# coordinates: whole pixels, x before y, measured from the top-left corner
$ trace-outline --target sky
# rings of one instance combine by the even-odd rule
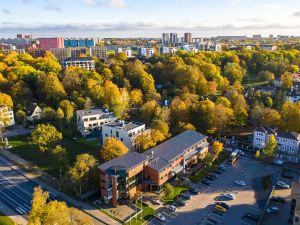
[[[271,34],[278,35],[291,35],[300,36],[300,0],[0,0],[0,37],[15,37],[17,33],[25,33],[32,34],[36,37],[52,37],[56,36],[69,37],[160,37],[162,32],[176,32],[181,36],[186,32],[191,32],[194,37],[208,37],[222,35],[247,35],[258,34],[267,35]]]

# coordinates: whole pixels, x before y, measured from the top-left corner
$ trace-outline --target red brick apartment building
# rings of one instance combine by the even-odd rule
[[[98,168],[100,176],[100,192],[102,200],[107,203],[115,204],[120,200],[132,199],[136,195],[137,191],[156,191],[161,190],[166,182],[180,173],[184,173],[185,169],[196,163],[207,154],[209,144],[207,141],[207,137],[197,132],[190,130],[188,130],[176,136],[141,154],[136,152],[130,153],[107,162],[100,165]]]

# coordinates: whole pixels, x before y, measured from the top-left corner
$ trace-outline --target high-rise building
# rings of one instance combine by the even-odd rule
[[[83,39],[64,39],[64,47],[91,47],[95,46],[95,41],[94,39],[90,39],[87,38]]]
[[[170,38],[169,33],[163,33],[162,36],[162,45],[164,46],[168,46],[170,41]]]
[[[40,38],[38,39],[39,43],[39,47],[44,49],[45,50],[50,50],[52,48],[64,48],[64,39],[62,38],[57,37],[53,38]]]
[[[50,50],[52,53],[56,58],[59,62],[61,62],[67,59],[71,56],[70,51],[70,49],[68,48],[55,48]]]
[[[177,43],[178,35],[177,33],[170,33],[170,44],[173,45],[176,43]]]
[[[108,48],[104,47],[94,46],[96,47],[91,47],[90,50],[90,54],[98,59],[106,59],[107,57],[107,49]]]
[[[27,51],[33,58],[44,57],[46,53],[46,51],[44,49],[40,48],[29,48]]]
[[[192,34],[190,33],[184,33],[184,42],[187,43],[192,43]]]
[[[86,57],[88,52],[88,49],[84,47],[78,47],[76,48],[70,48],[70,52],[71,58],[73,58]]]
[[[62,63],[63,69],[65,69],[71,66],[79,67],[82,68],[86,68],[87,70],[91,70],[95,69],[95,61],[92,59],[88,57],[82,57],[78,58],[69,58],[63,61]]]

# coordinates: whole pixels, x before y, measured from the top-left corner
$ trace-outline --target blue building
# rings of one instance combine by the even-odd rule
[[[89,39],[85,38],[87,39],[65,39],[64,42],[64,47],[91,47],[95,46],[95,41],[93,39]]]

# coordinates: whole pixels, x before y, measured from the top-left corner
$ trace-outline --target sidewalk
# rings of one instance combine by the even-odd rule
[[[21,167],[23,168],[27,168],[30,163],[14,154],[6,150],[2,149],[0,151],[0,155],[2,155],[1,160],[3,159],[4,162],[13,169],[18,171],[20,173],[27,178],[32,180],[53,193],[53,194],[57,195],[63,199],[64,200],[68,202],[73,206],[83,211],[93,218],[96,224],[119,225],[120,225],[120,223],[111,218],[107,215],[102,212],[92,205],[88,203],[76,200],[61,192],[55,189],[37,177],[41,177],[41,174],[46,174],[41,171],[37,174],[29,173],[20,168]],[[20,167],[19,166],[16,165],[20,165]],[[49,176],[51,175],[46,175]]]

